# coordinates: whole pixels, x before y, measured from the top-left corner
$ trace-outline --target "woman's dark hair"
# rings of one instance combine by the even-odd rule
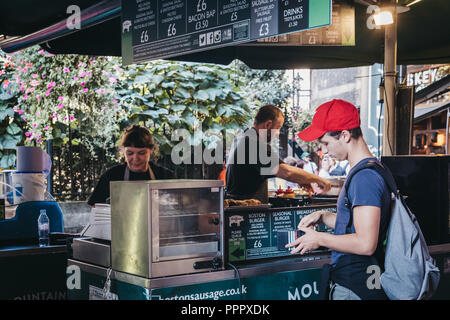
[[[122,135],[120,147],[122,149],[126,147],[144,148],[148,148],[153,151],[151,159],[154,159],[158,150],[158,146],[155,140],[152,135],[147,128],[137,125],[133,125],[124,130]]]
[[[255,117],[254,121],[256,125],[263,123],[270,120],[274,121],[280,117],[285,117],[280,109],[273,105],[263,105],[258,111]]]

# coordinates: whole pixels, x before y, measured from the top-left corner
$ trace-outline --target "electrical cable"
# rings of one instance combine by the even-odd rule
[[[243,297],[241,282],[240,275],[238,269],[232,264],[228,262],[227,265],[234,269],[235,273],[235,278],[236,276],[238,280],[239,292],[240,296],[240,300],[244,300]]]
[[[379,91],[379,97],[378,101],[380,104],[380,108],[378,118],[378,128],[377,132],[378,148],[378,158],[381,159],[381,132],[380,134],[381,126],[381,119],[383,107],[385,91],[384,84],[384,78],[381,78],[380,80]]]
[[[390,150],[391,156],[393,153],[393,149],[391,143],[389,139],[389,135],[387,134],[386,139],[388,143]],[[389,132],[390,122],[393,119],[389,119],[389,115],[387,118],[387,126],[386,131],[387,133]],[[389,110],[389,106],[388,99],[386,99],[386,110],[385,115],[386,117],[386,111],[388,114]]]
[[[381,159],[381,148],[380,150],[381,144],[381,137],[380,132],[381,122],[381,118],[383,106],[383,101],[381,101],[380,104],[380,110],[378,120],[378,133],[377,137],[378,141],[378,158]]]

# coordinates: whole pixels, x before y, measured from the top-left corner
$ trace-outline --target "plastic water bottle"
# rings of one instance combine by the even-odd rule
[[[43,210],[40,210],[40,214],[38,220],[38,225],[39,245],[40,247],[44,247],[49,245],[49,234],[50,228],[49,223],[49,219],[44,208]]]

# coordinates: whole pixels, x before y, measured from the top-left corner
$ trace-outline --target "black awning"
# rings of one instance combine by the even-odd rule
[[[298,68],[333,68],[369,65],[383,62],[384,58],[383,52],[384,36],[383,30],[369,30],[366,25],[368,16],[366,6],[355,2],[356,46],[350,47],[312,47],[300,46],[294,47],[272,46],[263,47],[249,46],[233,46],[176,57],[174,60],[227,64],[236,59],[240,59],[253,68],[279,69]],[[410,11],[400,14],[398,20],[398,65],[450,63],[450,0],[424,0],[411,6]],[[0,3],[0,34],[11,36],[23,36],[42,29],[67,17],[66,9],[70,5],[75,4],[84,9],[100,2],[99,0],[14,0]],[[42,46],[51,53],[64,53],[121,56],[121,22],[119,17],[49,42]]]

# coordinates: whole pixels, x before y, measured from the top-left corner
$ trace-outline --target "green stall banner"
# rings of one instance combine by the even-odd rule
[[[201,283],[181,286],[152,289],[144,288],[118,281],[116,283],[116,289],[119,300],[137,299],[154,300],[318,300],[319,290],[320,273],[321,269],[308,269],[306,270],[285,272],[245,278]]]

